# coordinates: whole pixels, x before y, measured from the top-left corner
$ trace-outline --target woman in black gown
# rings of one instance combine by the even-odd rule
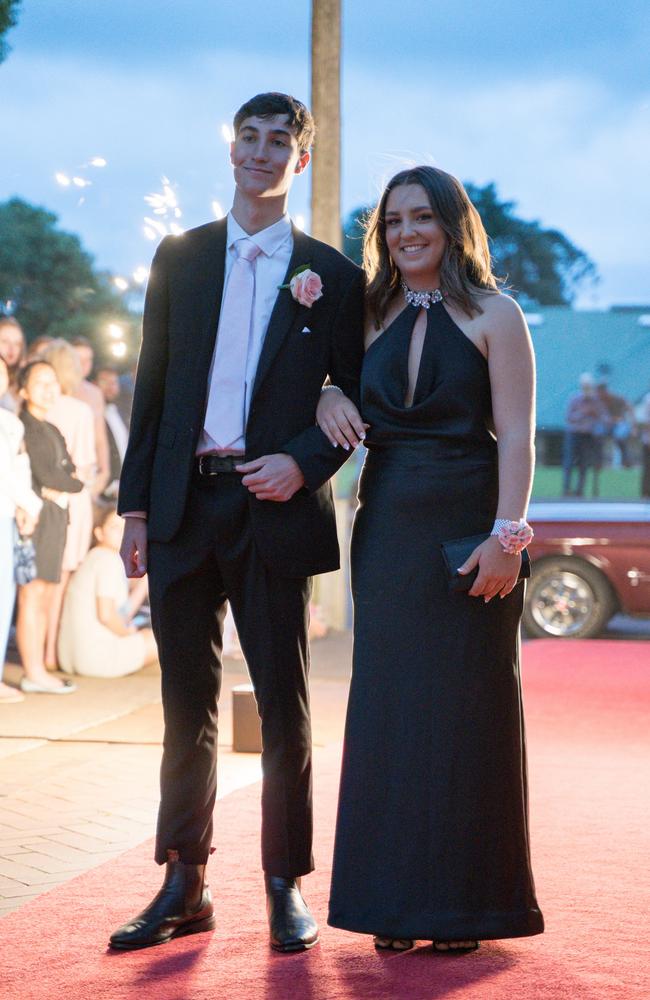
[[[329,918],[335,927],[374,934],[376,947],[406,950],[416,939],[433,940],[436,951],[474,951],[479,940],[534,935],[544,930],[530,867],[525,749],[519,669],[519,628],[525,584],[518,581],[522,543],[531,535],[523,520],[529,498],[533,464],[534,366],[526,321],[513,300],[497,291],[483,225],[460,183],[440,169],[421,167],[398,174],[388,185],[369,223],[364,250],[368,276],[366,353],[361,381],[361,416],[369,429],[351,550],[355,619],[353,671],[347,720]],[[364,428],[352,403],[338,391],[323,392],[317,420],[334,444],[355,445]],[[478,576],[469,593],[451,593],[440,549],[443,542],[481,533],[487,536],[461,568],[466,574],[478,565]]]

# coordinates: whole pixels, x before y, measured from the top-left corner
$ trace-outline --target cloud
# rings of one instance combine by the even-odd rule
[[[496,3],[457,0],[452,4],[432,4],[430,0],[401,0],[398,9],[393,0],[357,0],[341,5],[345,62],[388,70],[435,66],[461,83],[469,77],[476,83],[483,73],[510,75],[535,71],[555,75],[570,64],[577,73],[595,70],[628,90],[647,77],[647,54],[650,47],[650,12],[644,0],[629,0],[613,5],[610,0],[553,0],[522,4],[520,0],[500,0]],[[164,2],[157,0],[112,0],[108,4],[82,0],[41,0],[21,7],[19,25],[11,36],[15,49],[49,58],[53,50],[75,56],[92,51],[94,61],[128,69],[136,63],[154,71],[164,62],[181,64],[225,48],[255,53],[256,57],[308,58],[310,3],[291,0],[248,0],[243,16],[240,0]]]
[[[441,70],[436,63],[408,74],[393,72],[384,63],[348,65],[344,72],[344,211],[375,199],[383,180],[402,167],[404,160],[434,162],[465,180],[483,183],[494,180],[502,197],[517,200],[521,215],[560,229],[595,259],[603,276],[599,301],[650,301],[645,221],[650,215],[650,94],[622,97],[602,80],[590,75],[482,77],[480,82]],[[250,94],[264,89],[285,89],[304,98],[309,93],[307,58],[220,51],[186,60],[182,66],[163,62],[145,70],[137,62],[117,68],[65,55],[36,58],[17,51],[2,69],[3,91],[0,127],[8,151],[0,162],[0,200],[15,193],[58,212],[64,226],[79,233],[101,264],[125,272],[149,259],[153,246],[142,237],[143,195],[157,188],[162,173],[177,183],[186,226],[209,220],[211,199],[228,204],[232,193],[231,171],[219,127]],[[56,187],[55,171],[71,171],[94,154],[105,156],[109,162],[79,207],[74,192]],[[299,178],[290,197],[293,212],[307,213],[309,181]]]
[[[594,258],[603,276],[599,301],[650,301],[650,273],[647,267],[647,220],[650,215],[650,97],[624,101],[596,79],[572,76],[550,79],[513,79],[462,87],[457,80],[421,79],[414,87],[412,79],[383,88],[381,105],[375,100],[382,84],[378,73],[356,71],[347,75],[346,92],[357,113],[348,114],[345,133],[346,200],[358,204],[373,200],[385,179],[408,162],[432,162],[465,180],[483,184],[495,180],[502,198],[517,201],[519,214],[563,231]],[[621,259],[629,273],[629,281],[621,281]]]
[[[7,95],[0,112],[0,130],[10,140],[11,154],[0,159],[0,200],[15,194],[44,205],[58,213],[63,226],[78,232],[101,264],[124,272],[150,258],[153,246],[142,236],[142,220],[145,214],[144,195],[158,188],[162,174],[177,184],[186,227],[210,221],[212,199],[228,204],[232,195],[232,177],[227,148],[219,130],[244,100],[269,86],[302,94],[307,92],[306,63],[268,58],[262,61],[226,53],[194,59],[178,74],[161,65],[157,73],[143,73],[138,65],[118,73],[104,65],[67,57],[44,60],[18,54],[4,70]],[[73,172],[93,155],[101,155],[109,161],[106,169],[92,174],[93,186],[84,191],[84,205],[78,205],[78,192],[58,187],[53,177],[57,171]],[[307,209],[308,185],[297,183],[293,209],[304,214]]]

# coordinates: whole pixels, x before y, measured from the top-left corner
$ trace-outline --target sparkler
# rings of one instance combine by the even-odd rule
[[[152,217],[145,216],[144,221],[146,226],[152,229],[160,235],[164,236],[168,234],[168,229],[166,224],[151,218]]]
[[[104,168],[107,164],[107,160],[103,157],[99,156],[95,156],[81,165],[77,168],[78,172],[71,176],[70,174],[63,171],[58,171],[55,175],[55,179],[58,184],[63,187],[70,187],[71,185],[80,188],[84,188],[90,186],[93,182],[83,173],[89,168]]]
[[[182,213],[175,190],[168,178],[164,176],[161,179],[162,191],[149,194],[144,196],[144,200],[151,209],[151,215],[145,216],[143,230],[146,237],[151,240],[155,240],[159,236],[173,235],[178,236],[183,234],[184,230],[176,220],[182,218]]]
[[[229,124],[225,123],[221,125],[221,134],[224,141],[228,144],[234,142],[235,138],[234,132],[232,128]]]

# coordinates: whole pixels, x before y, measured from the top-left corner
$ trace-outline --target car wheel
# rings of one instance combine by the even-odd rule
[[[600,571],[584,560],[572,558],[545,560],[534,566],[527,587],[522,625],[527,636],[542,638],[587,638],[599,635],[615,611],[615,599],[607,579]]]

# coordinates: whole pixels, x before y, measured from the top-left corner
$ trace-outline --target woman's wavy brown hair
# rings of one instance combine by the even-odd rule
[[[438,168],[427,166],[418,166],[400,172],[389,181],[377,205],[367,218],[363,252],[364,268],[368,279],[366,301],[371,318],[377,329],[382,325],[389,303],[400,286],[401,276],[389,253],[386,241],[385,210],[390,191],[399,186],[418,184],[424,188],[434,215],[446,234],[447,243],[440,269],[440,289],[448,301],[455,304],[470,317],[483,311],[478,300],[480,292],[498,292],[498,283],[492,269],[487,235],[480,217],[461,183],[453,176]]]

